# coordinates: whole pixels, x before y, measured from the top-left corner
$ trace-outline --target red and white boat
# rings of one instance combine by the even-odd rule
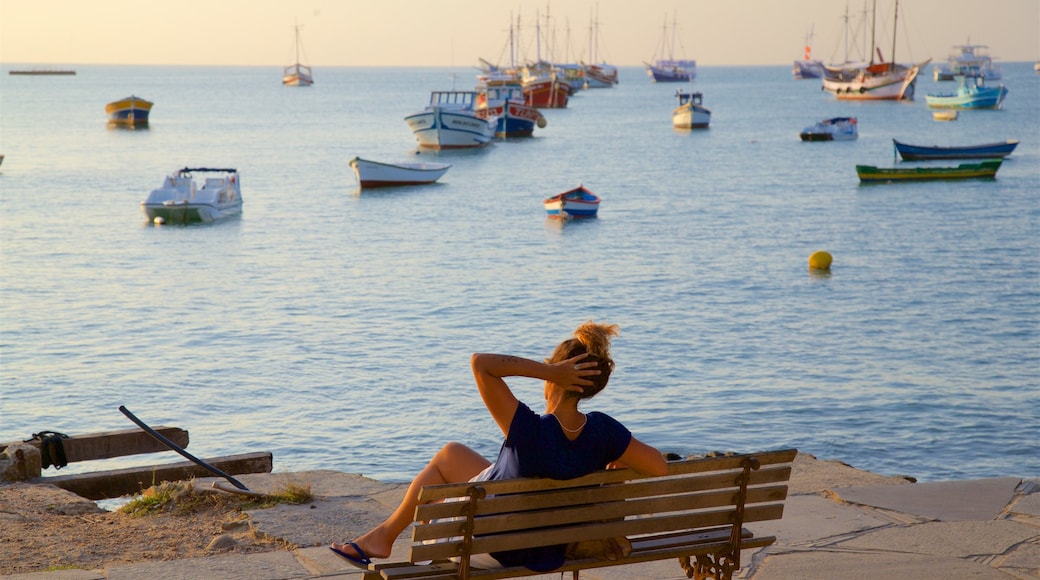
[[[518,81],[488,80],[477,96],[476,114],[484,119],[497,117],[495,135],[502,138],[517,137],[528,137],[533,135],[535,127],[544,128],[548,122],[539,110],[526,104],[522,84]]]

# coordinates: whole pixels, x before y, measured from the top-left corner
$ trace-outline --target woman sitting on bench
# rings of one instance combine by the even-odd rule
[[[572,479],[609,467],[628,466],[645,475],[665,475],[667,463],[658,450],[638,440],[620,422],[601,412],[582,413],[578,408],[579,401],[593,397],[605,388],[614,366],[609,350],[611,337],[618,335],[618,326],[590,322],[579,325],[573,337],[562,342],[544,363],[515,356],[477,353],[471,356],[471,365],[482,400],[505,436],[497,461],[492,463],[467,446],[452,442],[444,446],[410,484],[401,503],[385,521],[352,542],[331,545],[332,550],[358,567],[366,568],[373,558],[388,558],[395,540],[412,521],[421,488],[429,485],[530,477]],[[536,571],[552,571],[563,564],[566,545],[493,553],[495,559],[507,566],[522,565]],[[544,380],[545,414],[539,416],[516,398],[505,381],[504,377],[526,377]]]

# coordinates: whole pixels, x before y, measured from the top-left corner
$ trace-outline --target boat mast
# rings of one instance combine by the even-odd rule
[[[876,14],[876,0],[873,0],[872,6],[871,27],[871,42],[870,59],[869,64],[874,65],[875,45]]]
[[[895,0],[895,5],[893,25],[892,50],[890,56],[890,61],[894,67],[896,60],[896,56],[895,52],[896,48],[897,26],[898,17],[899,9],[899,4],[898,0]]]
[[[296,57],[295,61],[298,65],[300,63],[299,48],[300,45],[299,40],[299,25],[294,23],[295,39],[295,53]]]

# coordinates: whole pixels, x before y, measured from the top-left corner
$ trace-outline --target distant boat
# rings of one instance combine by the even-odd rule
[[[984,77],[976,75],[958,75],[958,87],[956,93],[948,94],[929,94],[925,96],[928,108],[959,109],[1000,109],[1009,90],[1001,84],[996,87],[984,87]]]
[[[876,37],[871,38],[871,61],[865,65],[847,66],[824,66],[822,84],[823,89],[833,94],[840,100],[912,100],[914,96],[916,79],[922,66],[926,65],[931,59],[915,65],[903,65],[895,63],[895,40],[897,29],[896,23],[898,19],[898,0],[895,4],[895,16],[893,26],[892,61],[884,62],[880,48],[876,46]],[[877,62],[873,60],[875,51],[879,58]],[[876,15],[876,0],[873,8]]]
[[[826,119],[804,129],[800,134],[801,141],[837,141],[854,140],[858,139],[858,121],[856,117],[833,117],[835,118]]]
[[[596,11],[590,22],[589,47],[590,64],[582,63],[585,80],[585,88],[611,88],[618,83],[618,68],[605,62],[595,63],[599,58],[598,50],[599,40],[598,3]]]
[[[160,187],[152,191],[146,199],[141,202],[142,209],[149,221],[158,224],[185,224],[195,222],[211,222],[241,214],[243,201],[240,190],[240,181],[237,169],[193,168],[185,167],[168,176]],[[221,173],[220,177],[207,177],[202,187],[198,188],[193,178],[193,173]]]
[[[696,77],[696,61],[691,59],[675,59],[674,54],[676,26],[675,17],[673,17],[671,36],[669,40],[667,18],[666,18],[658,51],[656,56],[661,56],[652,63],[643,62],[647,69],[647,73],[653,82],[690,82]]]
[[[804,55],[802,60],[794,60],[792,68],[792,74],[795,79],[813,79],[822,77],[823,64],[820,60],[811,59],[813,31],[811,30],[806,36],[804,48]]]
[[[349,163],[360,186],[364,188],[429,184],[434,182],[446,173],[452,165],[443,163],[412,163],[390,164],[367,160],[355,157]]]
[[[154,103],[132,95],[131,96],[107,104],[105,108],[109,123],[115,125],[142,126],[148,124],[150,111]]]
[[[924,146],[907,144],[893,139],[895,149],[899,156],[908,161],[942,159],[993,159],[1006,157],[1012,153],[1018,144],[1018,140],[1010,139],[1005,141],[978,145],[956,146]]]
[[[986,53],[987,46],[975,44],[955,45],[955,51],[951,53],[946,62],[936,64],[933,69],[933,80],[938,81],[954,81],[958,75],[969,74],[977,74],[983,76],[988,81],[996,81],[1002,78],[1001,66],[993,63],[993,58]]]
[[[474,108],[478,92],[474,91],[432,91],[429,103],[423,111],[408,116],[404,119],[415,135],[421,148],[442,149],[474,148],[486,146],[494,137],[497,124],[497,118],[484,119],[479,116]]]
[[[957,120],[958,116],[958,111],[955,109],[939,109],[932,112],[933,119],[939,121],[950,121]]]
[[[597,216],[600,198],[580,184],[578,187],[544,200],[543,204],[547,213],[550,218],[568,219],[579,218],[593,218]]]
[[[295,37],[295,63],[284,68],[282,84],[288,86],[311,86],[313,82],[312,72],[310,67],[301,63],[300,52],[301,43],[299,32],[301,25],[294,25]]]
[[[30,69],[26,70],[10,70],[8,75],[44,76],[53,76],[76,75],[76,71],[68,69]]]
[[[878,182],[903,181],[952,180],[984,178],[994,178],[1003,160],[990,161],[983,161],[977,164],[964,164],[954,167],[941,167],[931,166],[884,168],[874,166],[856,165],[857,174],[861,182],[865,183]]]
[[[711,111],[702,105],[702,94],[699,92],[689,92],[677,91],[676,95],[678,106],[673,110],[672,115],[673,127],[681,129],[708,128],[710,123]]]

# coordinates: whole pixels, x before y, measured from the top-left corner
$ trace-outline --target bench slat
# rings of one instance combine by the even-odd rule
[[[549,509],[576,504],[584,504],[685,493],[698,490],[727,488],[736,489],[742,472],[732,471],[719,474],[703,475],[687,475],[671,478],[648,478],[626,483],[574,489],[552,490],[534,494],[514,495],[503,495],[486,498],[480,502],[476,515],[481,516],[499,513],[510,513],[527,510]],[[415,520],[430,521],[438,519],[464,516],[469,510],[468,503],[455,501],[417,506]],[[790,480],[791,466],[765,468],[751,472],[749,487]]]
[[[477,518],[474,523],[474,533],[479,535],[587,523],[599,523],[605,520],[648,514],[662,514],[735,505],[738,490],[725,489],[718,491],[708,491],[659,497],[579,505],[563,506]],[[466,520],[457,518],[451,521],[417,525],[413,530],[413,540],[419,541],[450,537],[460,535]],[[787,485],[749,489],[745,505],[783,501],[787,495]]]
[[[598,485],[646,478],[633,470],[625,469],[599,471],[589,475],[570,480],[551,480],[536,478],[527,478],[487,482],[482,484],[489,494],[520,493],[539,490]],[[750,454],[742,454],[713,458],[687,460],[668,463],[668,475],[680,475],[690,473],[714,471],[739,468],[744,459],[752,456],[764,467],[769,465],[792,462],[797,452],[796,448]],[[426,503],[453,497],[465,496],[469,483],[424,486],[420,493],[420,503]]]
[[[481,536],[473,538],[472,553],[484,553],[546,545],[564,544],[577,541],[618,537],[632,537],[640,535],[726,525],[733,522],[736,508],[732,508],[677,515],[655,516],[611,522],[507,533],[490,536]],[[454,540],[429,544],[414,544],[409,555],[411,561],[418,561],[447,558],[458,554],[462,540]],[[748,506],[744,513],[744,522],[751,522],[778,519],[782,516],[783,503]]]

